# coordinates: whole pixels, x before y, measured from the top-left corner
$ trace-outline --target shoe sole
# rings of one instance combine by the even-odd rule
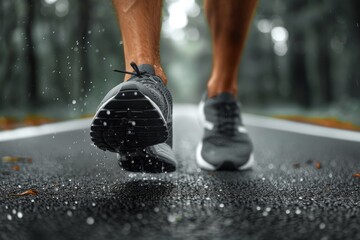
[[[135,172],[160,173],[167,173],[172,172],[176,170],[176,162],[172,160],[171,156],[168,156],[151,151],[152,147],[149,147],[145,149],[139,149],[135,151],[124,154],[118,154],[118,162],[120,166],[128,171]],[[167,143],[162,143],[165,144]]]
[[[211,164],[204,159],[201,154],[202,148],[202,142],[200,142],[197,147],[196,152],[196,162],[198,166],[202,169],[210,171],[229,170],[227,171],[247,170],[251,168],[255,165],[255,161],[253,152],[250,153],[249,157],[246,162],[242,165],[237,167],[235,163],[231,161],[224,160],[219,166],[215,166]],[[204,112],[203,108],[204,106],[203,102],[201,102],[199,106],[199,118],[200,125],[204,126],[206,124]]]
[[[117,152],[133,152],[138,149],[145,149],[146,147],[165,142],[169,135],[166,121],[159,108],[151,99],[139,91],[136,84],[128,83],[121,88],[118,93],[100,106],[92,121],[90,135],[94,145],[105,151]]]

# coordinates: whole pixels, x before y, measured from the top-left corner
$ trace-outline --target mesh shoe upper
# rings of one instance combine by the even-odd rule
[[[207,95],[205,94],[201,103],[203,107],[202,110],[205,118],[204,121],[204,133],[202,143],[201,155],[204,160],[212,165],[216,168],[225,162],[232,162],[237,167],[243,165],[248,161],[253,149],[251,141],[244,127],[243,126],[240,111],[240,107],[234,96],[228,93],[223,93],[211,98],[207,98]]]
[[[144,73],[141,77],[134,76],[127,81],[134,82],[138,83],[138,87],[140,91],[151,99],[160,109],[167,123],[169,132],[169,137],[166,143],[172,148],[172,98],[170,92],[159,77],[155,75],[154,68],[150,65],[144,64],[139,66],[139,70]]]

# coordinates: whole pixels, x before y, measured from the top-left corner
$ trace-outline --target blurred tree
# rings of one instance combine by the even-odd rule
[[[358,67],[360,60],[360,16],[359,12],[360,6],[360,1],[356,0],[352,0],[344,7],[348,17],[346,22],[349,29],[349,34],[348,36],[349,40],[346,45],[351,49],[351,56],[348,56],[351,58],[351,62],[349,70],[351,72],[349,78],[347,90],[349,96],[355,98],[360,99],[360,72]]]
[[[0,99],[2,99],[0,102],[0,106],[4,105],[6,97],[5,93],[11,84],[12,79],[16,60],[17,52],[16,54],[17,47],[14,41],[14,33],[16,29],[17,24],[16,20],[17,16],[16,6],[8,1],[1,1],[0,17],[1,21],[0,22],[1,27],[0,28],[1,32],[0,39],[1,52],[0,63],[0,88],[1,90]],[[15,19],[10,19],[13,17]]]
[[[91,17],[90,14],[92,10],[92,5],[89,0],[81,0],[81,3],[79,7],[78,20],[77,18],[78,24],[77,28],[79,43],[80,64],[81,68],[80,87],[81,92],[85,93],[89,90],[91,80],[89,68],[90,66],[88,59],[89,56],[88,51],[89,37],[88,39],[90,28],[90,21]]]
[[[290,31],[288,56],[290,61],[290,74],[289,78],[291,95],[294,101],[305,107],[309,107],[311,104],[311,94],[309,86],[307,74],[305,53],[304,49],[305,37],[304,28],[309,25],[305,23],[306,19],[302,19],[298,12],[303,11],[307,6],[307,2],[302,0],[292,0],[288,5],[288,10],[284,17],[287,27]],[[298,24],[301,22],[303,24]]]
[[[81,112],[92,112],[103,95],[124,77],[110,71],[115,68],[124,68],[122,44],[116,19],[110,1],[80,0],[0,0],[0,111],[12,110],[14,106],[21,111],[41,111],[41,109],[63,109],[64,114],[75,116]],[[317,1],[305,0],[261,0],[257,11],[242,60],[239,76],[240,95],[245,107],[250,106],[262,107],[279,105],[294,107],[325,107],[340,101],[359,102],[360,74],[357,66],[360,59],[360,28],[359,1],[321,0]],[[196,6],[190,1],[179,2],[173,0],[164,2],[163,22],[170,18],[170,5],[178,3],[185,6],[186,24],[182,27],[173,27],[164,23],[161,48],[163,63],[168,75],[174,98],[178,102],[197,102],[206,86],[206,82],[211,71],[211,42],[205,18],[201,13],[202,0],[195,0]],[[276,50],[276,41],[272,34],[273,27],[281,27],[289,33],[289,38],[284,42],[288,48],[281,55]],[[266,25],[264,30],[258,25],[262,21]],[[29,109],[30,104],[38,107]]]
[[[36,11],[36,2],[38,1],[32,0],[25,1],[26,5],[26,11],[27,19],[25,23],[25,36],[26,62],[28,71],[27,78],[27,91],[28,103],[32,106],[39,104],[38,87],[38,66],[36,57],[34,41],[33,36],[33,25],[35,17]]]

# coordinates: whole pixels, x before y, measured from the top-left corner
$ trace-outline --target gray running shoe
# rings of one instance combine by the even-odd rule
[[[101,149],[118,153],[119,165],[126,170],[137,172],[150,172],[154,173],[163,172],[170,172],[176,170],[176,160],[172,151],[172,98],[170,93],[159,77],[155,75],[154,68],[150,65],[145,64],[138,66],[134,63],[130,63],[135,72],[116,71],[133,75],[128,81],[121,83],[109,91],[100,104],[92,121],[90,134],[95,146]]]
[[[198,146],[196,153],[196,161],[199,167],[206,170],[244,170],[250,168],[253,163],[253,146],[245,128],[242,123],[240,107],[233,95],[229,93],[222,93],[209,99],[205,93],[199,107],[200,113],[200,118],[204,128],[204,132],[202,140]]]

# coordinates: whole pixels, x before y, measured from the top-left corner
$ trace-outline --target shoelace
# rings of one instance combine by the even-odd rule
[[[234,136],[236,131],[237,125],[237,121],[239,118],[239,109],[236,103],[236,102],[225,102],[221,103],[220,103],[215,106],[217,110],[218,123],[217,127],[219,132],[225,135],[232,136]]]
[[[140,77],[146,73],[147,72],[141,72],[138,67],[136,63],[135,62],[131,62],[130,65],[134,70],[134,72],[130,72],[121,70],[116,70],[116,69],[112,71],[123,73],[126,74],[129,74],[135,76]]]

